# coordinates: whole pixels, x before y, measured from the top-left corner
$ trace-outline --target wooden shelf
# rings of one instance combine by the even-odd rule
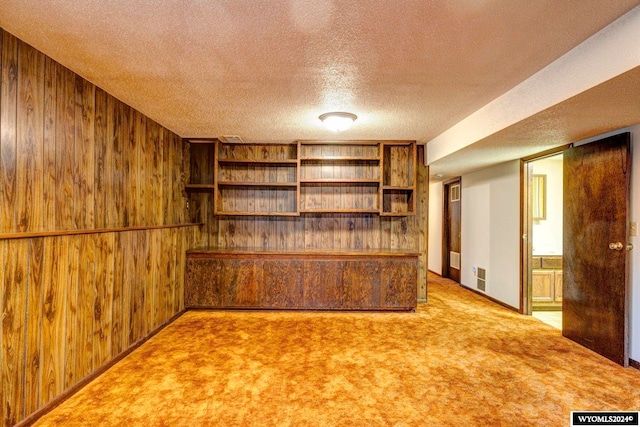
[[[344,185],[353,184],[370,184],[379,185],[380,182],[379,179],[336,179],[329,178],[325,179],[301,179],[300,182],[302,184],[346,184]]]
[[[276,216],[298,216],[302,213],[331,214],[379,214],[383,216],[409,216],[415,214],[415,202],[417,149],[415,141],[299,141],[295,143],[232,143],[213,140],[191,140],[190,184],[184,186],[197,208],[208,197],[213,197],[214,213],[219,215]],[[193,221],[200,221],[204,211],[196,208]]]
[[[251,182],[229,181],[220,181],[217,186],[232,187],[286,187],[297,188],[297,183],[271,182]]]
[[[239,211],[235,212],[231,211],[218,211],[217,213],[218,215],[235,216],[287,216],[291,217],[300,215],[296,212],[255,212]]]
[[[379,156],[372,157],[354,156],[306,156],[299,159],[302,161],[316,161],[320,162],[325,161],[334,162],[332,161],[347,162],[355,162],[359,161],[370,162],[377,162],[381,160]]]
[[[298,161],[295,159],[240,159],[227,158],[223,159],[218,159],[219,164],[244,164],[267,165],[297,165]]]
[[[300,213],[308,213],[337,214],[348,214],[353,213],[374,214],[379,214],[381,210],[377,209],[301,209]]]

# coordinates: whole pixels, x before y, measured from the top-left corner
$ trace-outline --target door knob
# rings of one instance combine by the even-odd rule
[[[613,242],[609,244],[609,249],[612,250],[620,251],[623,250],[624,246],[623,243],[619,242]]]

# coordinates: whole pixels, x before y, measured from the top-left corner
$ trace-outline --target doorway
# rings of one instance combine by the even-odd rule
[[[459,177],[443,183],[443,223],[442,272],[442,276],[450,279],[458,283],[461,281],[461,206],[461,179]]]
[[[629,212],[631,164],[630,151],[630,133],[623,133],[586,144],[573,147],[563,147],[555,152],[524,159],[523,188],[522,313],[535,314],[536,306],[553,308],[557,304],[562,311],[562,335],[623,366],[628,366],[628,305],[627,294],[628,284],[629,252],[633,247],[628,241],[630,225]],[[552,188],[549,178],[535,168],[534,160],[548,157],[562,150],[562,208],[561,251],[556,250],[557,245],[548,246],[535,237],[534,222],[548,221],[551,210],[550,192]]]
[[[529,214],[531,221],[530,237],[531,241],[531,260],[529,265],[531,281],[529,298],[531,302],[531,315],[558,329],[562,330],[563,260],[563,154],[560,153],[533,160],[528,162]]]

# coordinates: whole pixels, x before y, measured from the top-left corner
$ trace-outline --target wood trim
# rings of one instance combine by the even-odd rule
[[[241,257],[249,255],[275,255],[279,257],[288,256],[310,256],[314,257],[323,256],[332,257],[360,256],[367,257],[375,256],[390,257],[410,257],[419,256],[421,252],[410,249],[364,249],[360,250],[350,249],[309,249],[301,248],[295,249],[279,250],[256,248],[207,248],[205,249],[191,249],[186,252],[188,257],[203,257],[218,256]]]
[[[461,284],[460,285],[461,287],[468,290],[489,300],[505,308],[515,312],[519,312],[519,309],[508,304],[498,300],[488,295],[465,285]]]
[[[520,178],[521,182],[520,191],[520,204],[521,208],[520,217],[520,236],[521,240],[520,249],[520,256],[521,260],[520,267],[520,307],[519,311],[521,314],[530,315],[532,311],[532,304],[530,300],[531,291],[530,287],[531,283],[530,274],[529,255],[532,251],[532,220],[529,216],[529,212],[531,204],[529,195],[530,193],[529,182],[530,174],[528,169],[530,162],[552,156],[560,153],[572,147],[573,143],[570,143],[525,157],[521,158],[520,169]],[[525,233],[527,236],[527,243],[522,239]]]
[[[530,267],[529,258],[529,247],[531,247],[531,234],[529,217],[528,188],[528,162],[521,160],[519,165],[520,179],[520,256],[521,260],[520,265],[520,293],[519,297],[520,305],[519,310],[520,314],[530,314],[531,306],[529,299],[530,294],[528,289],[529,279],[528,281]],[[526,235],[526,242],[524,237]]]
[[[361,145],[365,144],[374,145],[381,144],[404,145],[409,145],[416,142],[415,140],[298,140],[302,145],[327,144],[348,144]]]
[[[540,159],[561,153],[563,151],[572,147],[573,145],[572,143],[546,150],[545,151],[528,156],[524,157],[521,159],[523,162],[527,162]]]
[[[202,223],[181,223],[181,224],[149,226],[142,226],[120,227],[111,228],[91,229],[66,230],[54,231],[31,232],[15,233],[6,233],[0,234],[0,240],[26,239],[44,237],[68,236],[73,235],[99,234],[106,233],[119,232],[136,231],[162,229],[175,228],[180,228],[202,226]]]
[[[74,385],[64,391],[58,396],[36,411],[31,414],[14,426],[21,427],[31,426],[44,416],[59,406],[112,367],[141,346],[150,339],[172,323],[185,313],[187,309],[183,309],[177,313],[144,337],[139,340],[105,364],[101,366]]]
[[[442,255],[442,273],[441,277],[449,279],[449,261],[450,263],[448,246],[449,238],[449,232],[450,230],[448,216],[449,218],[448,201],[450,193],[450,188],[452,184],[459,184],[461,189],[461,176],[442,182],[443,190],[442,194],[443,206],[442,213],[443,211],[442,222],[442,245],[441,249]]]
[[[629,366],[634,368],[640,370],[640,362],[637,361],[633,359],[629,358]]]
[[[217,138],[183,138],[183,140],[191,144],[214,144],[220,140]]]

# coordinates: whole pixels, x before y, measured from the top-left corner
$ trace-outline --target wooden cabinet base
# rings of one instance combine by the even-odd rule
[[[403,311],[414,310],[416,306],[418,259],[419,254],[408,251],[336,252],[303,251],[277,252],[265,251],[193,250],[187,252],[187,262],[185,274],[185,307],[190,308],[219,308],[342,310],[390,310]]]

